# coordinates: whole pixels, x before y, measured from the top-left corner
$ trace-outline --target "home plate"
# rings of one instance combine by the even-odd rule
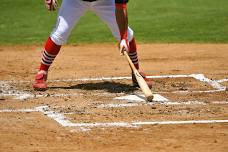
[[[113,99],[123,100],[136,101],[140,102],[141,101],[146,101],[146,100],[145,96],[141,94],[140,95],[134,94],[136,95],[130,95],[118,97],[117,97]],[[154,97],[153,101],[158,102],[165,102],[170,101],[168,99],[158,94],[154,94],[153,93]]]

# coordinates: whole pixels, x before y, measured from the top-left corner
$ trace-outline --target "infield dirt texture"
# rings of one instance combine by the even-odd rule
[[[187,1],[179,0],[145,0],[142,4],[140,0],[131,0],[129,4],[129,11],[130,23],[135,31],[136,37],[139,41],[138,50],[141,66],[150,77],[154,84],[152,90],[155,95],[155,101],[151,103],[145,102],[140,89],[131,87],[130,69],[125,58],[120,56],[115,41],[106,27],[93,14],[89,13],[84,16],[72,34],[68,44],[64,46],[50,69],[48,83],[50,88],[44,92],[35,92],[31,86],[38,68],[43,44],[55,23],[56,13],[48,13],[43,6],[43,1],[31,1],[19,0],[15,1],[1,0],[0,9],[1,13],[0,24],[0,152],[50,152],[93,151],[97,152],[110,151],[122,152],[129,151],[137,152],[141,151],[166,152],[186,151],[190,152],[228,152],[228,146],[228,61],[228,4],[227,0],[191,0]]]

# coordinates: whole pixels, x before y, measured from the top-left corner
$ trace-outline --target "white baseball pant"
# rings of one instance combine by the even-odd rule
[[[80,18],[85,12],[90,11],[94,12],[101,20],[105,22],[110,29],[114,37],[119,41],[120,41],[120,37],[118,25],[116,21],[115,10],[115,0],[100,0],[92,2],[87,2],[80,0],[62,0],[62,3],[58,14],[56,26],[53,30],[50,36],[53,41],[58,45],[63,45],[67,40],[72,30],[79,20]],[[128,39],[130,42],[133,38],[133,31],[128,26]]]

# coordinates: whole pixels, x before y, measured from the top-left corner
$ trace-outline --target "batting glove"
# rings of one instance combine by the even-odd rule
[[[58,5],[58,0],[44,0],[45,2],[46,7],[49,11],[53,11],[57,9]]]
[[[129,44],[127,40],[126,39],[122,39],[119,44],[120,54],[120,55],[124,55],[124,51],[127,51],[128,53],[129,49]]]

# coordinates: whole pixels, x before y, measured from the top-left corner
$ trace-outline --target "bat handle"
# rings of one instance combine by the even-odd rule
[[[123,51],[124,54],[128,61],[128,63],[129,63],[131,68],[133,72],[137,70],[138,71],[135,67],[130,58],[127,52],[128,51]]]

